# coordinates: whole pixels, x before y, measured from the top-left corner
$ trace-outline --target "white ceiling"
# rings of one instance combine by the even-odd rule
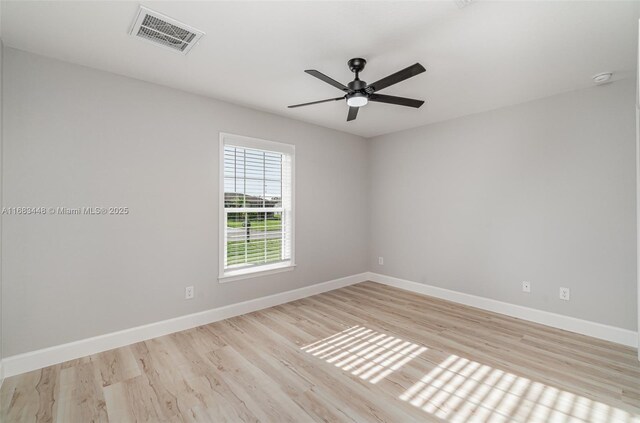
[[[460,10],[453,1],[434,2],[141,2],[146,6],[206,32],[201,42],[185,57],[127,35],[140,2],[116,1],[112,2],[2,1],[2,39],[7,46],[216,98],[367,137],[382,134],[531,100],[592,85],[591,76],[602,71],[613,71],[617,79],[635,76],[640,2],[491,2],[479,0]],[[372,102],[362,109],[355,122],[346,122],[347,106],[341,101],[288,110],[286,105],[340,96],[342,92],[302,72],[314,68],[344,83],[354,78],[345,63],[352,57],[365,57],[369,63],[360,78],[370,83],[418,61],[427,68],[427,72],[382,91],[386,94],[404,96],[427,100],[421,110]]]

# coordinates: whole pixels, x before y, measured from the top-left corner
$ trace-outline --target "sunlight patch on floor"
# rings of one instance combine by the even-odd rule
[[[538,382],[455,355],[451,355],[402,394],[399,398],[437,417],[450,422],[499,422],[522,421],[545,422],[575,422],[632,423],[640,422],[640,415],[630,413],[622,409]]]
[[[362,326],[356,326],[301,348],[304,351],[374,384],[380,381],[428,349],[427,348],[396,337],[372,330]]]

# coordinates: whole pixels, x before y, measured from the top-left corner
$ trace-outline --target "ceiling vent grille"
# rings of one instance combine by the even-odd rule
[[[180,22],[144,7],[140,6],[136,19],[130,33],[132,35],[161,46],[186,55],[190,50],[199,40],[205,33]]]

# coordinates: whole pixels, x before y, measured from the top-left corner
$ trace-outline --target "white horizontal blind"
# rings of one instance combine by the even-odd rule
[[[256,149],[225,142],[224,147],[224,267],[225,271],[253,268],[275,263],[290,261],[292,256],[292,188],[291,155],[281,152]]]

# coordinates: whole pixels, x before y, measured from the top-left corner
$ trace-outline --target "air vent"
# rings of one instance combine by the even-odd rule
[[[158,45],[186,55],[205,33],[147,8],[140,6],[139,11],[134,24],[129,34]]]

